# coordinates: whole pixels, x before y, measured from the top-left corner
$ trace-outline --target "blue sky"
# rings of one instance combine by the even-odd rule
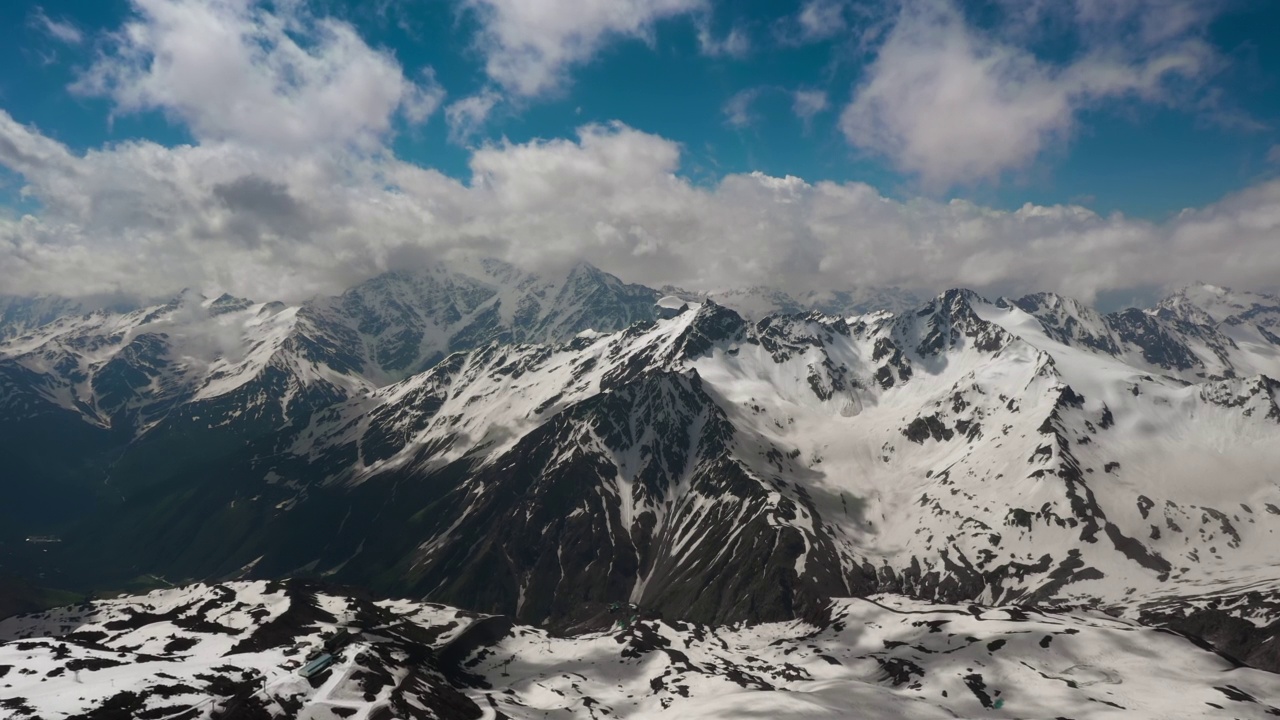
[[[883,157],[852,147],[839,130],[839,114],[871,58],[859,35],[879,19],[857,17],[882,11],[864,3],[845,10],[847,29],[808,41],[787,37],[803,4],[757,1],[707,4],[706,9],[655,21],[645,37],[607,38],[589,61],[567,69],[563,88],[500,106],[466,144],[509,138],[514,142],[569,136],[584,122],[616,121],[681,142],[685,152],[683,172],[702,181],[753,170],[814,180],[863,180],[898,198],[924,191],[934,196],[963,197],[998,207],[1077,202],[1096,210],[1156,218],[1213,201],[1275,172],[1267,154],[1280,143],[1280,4],[1261,1],[1228,3],[1205,24],[1204,37],[1220,54],[1215,69],[1156,103],[1125,97],[1100,102],[1081,113],[1077,127],[1029,163],[995,178],[961,179],[947,186],[921,188],[917,177]],[[82,151],[121,139],[146,138],[169,144],[192,141],[186,127],[157,110],[113,114],[111,101],[66,92],[108,34],[115,31],[137,11],[126,0],[48,0],[39,3],[11,2],[0,8],[0,105],[15,117]],[[370,44],[392,52],[408,72],[431,67],[450,97],[467,97],[493,85],[485,73],[477,10],[445,0],[413,2],[315,3],[316,10],[352,23]],[[438,118],[424,127],[400,128],[393,145],[401,157],[468,178],[466,147],[449,141],[445,123]],[[1065,62],[1081,50],[1078,38],[1063,30],[1027,45],[1047,61]],[[700,29],[720,41],[736,29],[745,40],[742,50],[710,57],[699,45]],[[806,121],[796,116],[794,93],[800,89],[825,93],[828,107]],[[1001,18],[984,19],[992,3],[971,3],[965,8],[976,27],[986,23],[999,34]],[[741,92],[752,96],[743,126],[732,123],[725,109]],[[78,31],[84,40],[71,44],[50,33],[45,19]]]
[[[59,262],[162,230],[139,219],[163,217],[160,197],[181,199],[173,213],[214,206],[219,214],[184,229],[201,248],[227,244],[215,282],[224,283],[247,263],[284,260],[304,268],[335,247],[307,208],[332,190],[282,171],[323,165],[346,203],[386,190],[378,208],[413,201],[417,218],[429,218],[432,240],[396,240],[438,250],[475,236],[513,257],[585,255],[615,267],[636,267],[641,278],[711,285],[821,276],[831,286],[866,281],[852,250],[814,230],[793,238],[783,209],[755,224],[776,229],[743,268],[719,274],[678,272],[699,232],[672,220],[709,201],[729,215],[752,172],[782,208],[788,175],[804,180],[804,203],[834,202],[835,191],[870,189],[899,213],[876,237],[900,237],[953,266],[962,255],[973,265],[952,277],[897,268],[881,273],[888,282],[928,289],[942,282],[1011,287],[1017,269],[993,273],[984,265],[1051,241],[1072,248],[1103,231],[1137,264],[1188,237],[1183,210],[1215,219],[1248,198],[1271,197],[1280,161],[1280,4],[1259,0],[1017,0],[795,0],[601,0],[595,2],[500,0],[287,0],[44,0],[0,5],[0,111],[6,112],[10,138],[0,133],[0,192],[6,220],[15,289],[48,289]],[[589,182],[588,162],[625,175],[630,152],[648,152],[636,187],[620,187],[610,197],[646,197],[652,205],[570,217],[541,229],[553,236],[582,236],[562,245],[510,235],[526,189]],[[1057,279],[1048,256],[1033,277],[1087,296],[1180,283],[1190,267],[1154,275],[1122,270],[1103,280]],[[237,216],[224,190],[245,177],[278,194],[291,219]],[[846,198],[842,207],[808,206],[803,222],[825,212],[833,238],[885,219]],[[251,289],[287,293],[324,289],[335,273],[301,269],[293,287],[256,281]],[[965,243],[976,217],[999,242],[980,263]],[[360,273],[385,268],[393,246],[358,252]],[[501,222],[476,210],[482,188],[505,204]],[[150,212],[139,213],[122,197],[151,183]],[[442,174],[430,189],[393,180],[419,170]],[[648,194],[668,174],[679,179],[671,197]],[[1266,286],[1269,269],[1225,274]],[[1051,209],[1061,226],[1050,227],[1044,211],[1015,213],[1028,205]],[[32,162],[28,144],[62,165]],[[200,162],[163,179],[158,168]],[[1066,265],[1087,274],[1091,261],[1084,256]],[[1141,251],[1127,247],[1136,233],[1149,238]],[[251,242],[234,233],[252,225]],[[372,211],[352,205],[346,218]],[[473,176],[490,172],[485,189]]]

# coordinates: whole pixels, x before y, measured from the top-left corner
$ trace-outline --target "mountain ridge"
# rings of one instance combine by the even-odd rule
[[[953,717],[1213,717],[1266,718],[1277,714],[1273,675],[1244,667],[1177,634],[1083,608],[945,606],[890,596],[833,599],[805,619],[748,626],[718,627],[685,623],[626,606],[603,611],[589,626],[569,636],[439,604],[369,597],[351,589],[296,581],[223,583],[163,589],[137,596],[98,600],[0,621],[0,679],[7,691],[1,706],[14,718],[65,716],[203,717],[389,717],[458,720],[498,717],[728,718],[766,714],[773,718],[846,718],[852,707],[883,717],[926,719]]]
[[[1266,306],[1230,300],[1211,326],[1157,310],[1103,314],[1049,293],[989,301],[970,291],[953,289],[907,312],[834,317],[818,313],[770,315],[753,322],[710,299],[606,333],[581,331],[580,314],[558,313],[561,343],[523,344],[500,332],[396,383],[302,399],[309,411],[268,422],[240,420],[255,406],[274,412],[293,384],[253,386],[214,416],[194,410],[117,450],[108,485],[119,494],[90,524],[70,527],[60,552],[122,576],[144,569],[175,577],[271,577],[312,574],[506,615],[534,625],[570,626],[614,602],[634,602],[668,615],[707,623],[779,621],[816,611],[828,597],[891,592],[948,602],[1084,604],[1132,607],[1207,588],[1237,599],[1278,579],[1265,571],[1280,510],[1280,490],[1265,472],[1276,464],[1278,347],[1265,336]],[[369,346],[325,332],[333,348],[314,343],[292,356],[353,369]],[[215,323],[250,314],[258,324],[290,321],[301,312],[217,297]],[[623,298],[633,297],[619,281],[592,284]],[[1202,479],[1207,472],[1229,475],[1210,490]],[[155,457],[195,457],[158,467]],[[621,301],[611,319],[632,319]]]

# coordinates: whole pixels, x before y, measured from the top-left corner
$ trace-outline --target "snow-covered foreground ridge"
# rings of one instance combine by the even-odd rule
[[[808,620],[729,627],[704,626],[639,616],[624,608],[599,620],[610,629],[567,637],[440,605],[401,601],[367,601],[295,582],[194,585],[0,621],[0,714],[9,718],[382,718],[478,719],[483,718],[999,718],[1265,718],[1280,715],[1280,684],[1275,675],[1240,666],[1175,634],[1089,611],[937,605],[890,596],[834,600]],[[326,651],[333,662],[308,679],[298,671]]]

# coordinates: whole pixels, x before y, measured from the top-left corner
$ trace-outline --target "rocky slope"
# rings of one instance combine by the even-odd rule
[[[313,572],[541,623],[569,624],[616,600],[703,622],[784,619],[811,611],[831,596],[900,592],[947,601],[1127,603],[1202,588],[1226,591],[1272,580],[1280,492],[1270,471],[1278,465],[1276,383],[1264,375],[1202,380],[1203,366],[1145,353],[1143,345],[1063,300],[985,301],[970,293],[951,291],[909,314],[844,320],[817,315],[767,318],[754,325],[710,301],[673,318],[555,346],[495,345],[451,356],[430,371],[324,409],[272,438],[271,447],[206,469],[184,468],[166,493],[124,504],[129,553],[174,576]],[[1233,368],[1262,368],[1268,356],[1241,350],[1224,355]],[[118,527],[98,527],[93,538],[121,536]],[[1169,348],[1182,337],[1157,324]]]
[[[167,302],[131,311],[58,314],[53,300],[2,305],[13,336],[0,343],[0,450],[10,467],[0,490],[14,501],[2,512],[30,532],[46,532],[130,492],[130,485],[149,484],[172,468],[162,457],[185,456],[196,464],[214,461],[241,446],[308,421],[312,413],[432,365],[449,352],[497,342],[567,340],[586,328],[613,331],[654,315],[655,291],[625,283],[585,263],[554,277],[537,276],[495,261],[481,260],[459,269],[433,265],[414,272],[379,276],[335,298],[319,298],[299,306],[185,292]],[[57,318],[33,328],[19,321],[46,311]]]

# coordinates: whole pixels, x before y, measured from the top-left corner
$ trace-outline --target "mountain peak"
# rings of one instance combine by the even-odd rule
[[[747,323],[738,313],[707,298],[698,306],[684,331],[682,331],[673,348],[673,352],[691,358],[707,353],[716,344],[742,337],[747,328]]]
[[[1049,309],[1068,308],[1075,310],[1086,306],[1074,298],[1053,292],[1045,291],[1024,295],[1013,302],[1019,305],[1027,304]]]
[[[1168,319],[1174,319],[1197,324],[1238,324],[1260,315],[1280,316],[1280,297],[1263,293],[1240,291],[1207,283],[1198,282],[1187,286],[1160,301],[1153,310],[1156,315]]]
[[[628,285],[618,277],[599,268],[585,261],[579,261],[570,267],[564,277],[564,283],[566,287],[575,286],[591,286],[618,287]]]
[[[207,299],[201,304],[212,314],[217,315],[246,309],[256,304],[251,300],[234,296],[225,292],[213,299]]]
[[[916,314],[922,316],[936,313],[940,313],[952,318],[966,314],[971,314],[973,305],[987,303],[985,299],[972,290],[964,288],[953,288],[940,293],[929,303],[918,310]]]
[[[569,268],[568,273],[570,275],[584,274],[589,276],[610,275],[598,267],[585,260],[578,260]]]

